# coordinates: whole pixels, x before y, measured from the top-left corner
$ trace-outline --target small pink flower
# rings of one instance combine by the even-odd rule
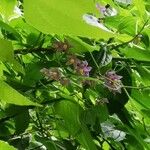
[[[80,74],[85,76],[89,76],[89,73],[92,69],[92,67],[88,66],[88,62],[86,61],[82,61],[78,64],[77,65],[77,70]]]
[[[117,15],[117,11],[114,7],[113,9],[108,3],[106,6],[103,6],[98,3],[97,2],[96,7],[101,14],[105,16],[113,16]]]
[[[74,55],[69,55],[68,58],[68,60],[66,64],[69,65],[73,65],[76,69],[77,63],[78,65],[81,61]]]
[[[67,52],[71,46],[69,44],[66,40],[64,42],[60,41],[55,41],[53,44],[53,48],[60,52]]]
[[[117,93],[115,92],[121,93],[122,83],[121,82],[122,76],[117,75],[115,71],[110,71],[106,72],[104,79],[105,77],[104,81],[105,79],[105,81],[104,85],[111,91],[115,93]]]
[[[104,14],[106,10],[106,7],[101,5],[98,3],[96,3],[96,7],[100,13]]]

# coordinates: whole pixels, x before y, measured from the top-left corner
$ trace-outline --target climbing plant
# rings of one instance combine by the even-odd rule
[[[95,150],[150,150],[150,0],[44,0],[1,0],[0,3],[0,150]]]

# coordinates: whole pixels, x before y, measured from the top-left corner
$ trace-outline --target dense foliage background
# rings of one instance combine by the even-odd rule
[[[150,150],[150,0],[23,0],[0,0],[0,150],[85,150]]]

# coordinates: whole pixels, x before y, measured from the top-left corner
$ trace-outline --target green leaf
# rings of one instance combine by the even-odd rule
[[[15,124],[16,130],[16,134],[20,134],[24,132],[27,128],[29,124],[29,118],[30,120],[29,111],[27,110],[25,110],[19,114],[15,117]]]
[[[0,15],[1,13],[4,17],[4,18],[8,20],[10,16],[14,13],[14,8],[15,6],[17,1],[15,0],[1,0],[0,3]]]
[[[17,150],[12,146],[11,146],[7,143],[3,141],[0,141],[0,150]]]
[[[137,144],[139,144],[144,148],[142,149],[150,150],[148,143],[147,145],[145,141],[144,143],[144,141],[140,135],[139,132],[134,129],[132,129],[127,126],[125,126],[129,133],[130,134],[134,137],[137,142]]]
[[[74,135],[81,129],[80,124],[81,126],[80,119],[80,114],[82,109],[81,108],[78,104],[71,102],[67,100],[65,100],[60,102],[56,104],[55,105],[55,109],[58,114],[60,114],[65,121],[65,125],[68,131],[73,135]]]
[[[150,91],[150,87],[149,89],[145,89],[141,91],[137,90],[133,89],[135,90],[132,90],[131,97],[137,102],[145,108],[148,109],[150,109],[150,101],[149,103],[150,97],[150,93],[149,95]]]
[[[136,19],[134,17],[130,16],[124,16],[116,15],[118,16],[111,17],[107,17],[105,20],[105,24],[109,27],[117,29],[118,32],[121,33],[125,33],[131,35],[133,35],[134,37],[135,33],[135,29]]]
[[[142,0],[134,0],[134,4],[139,12],[140,17],[143,19],[145,19],[145,15],[146,17],[145,13],[146,14],[144,1]]]
[[[78,140],[80,144],[88,150],[96,150],[95,144],[93,143],[92,138],[89,132],[86,127],[83,123],[82,124],[80,120],[81,112],[83,111],[81,107],[75,102],[67,100],[63,100],[55,104],[55,109],[56,113],[60,115],[64,120],[64,126],[69,133],[74,136]]]
[[[91,52],[95,50],[99,50],[99,47],[97,46],[93,46],[86,43],[79,38],[77,37],[70,37],[72,36],[68,37],[70,36],[66,37],[67,40],[71,47],[70,50],[71,52],[82,53],[87,52]]]
[[[133,47],[134,48],[124,48],[123,50],[123,48],[119,50],[128,58],[132,58],[138,60],[145,61],[149,61],[150,59],[150,51],[143,49],[141,49]]]
[[[95,125],[93,124],[98,123],[95,121],[97,121],[101,123],[107,120],[108,116],[108,111],[106,105],[101,105],[103,104],[96,106],[95,106],[91,108],[86,110],[84,113],[84,115],[82,119],[84,120],[86,124]]]
[[[51,34],[68,35],[72,35],[86,37],[94,38],[101,39],[99,38],[107,39],[110,37],[115,36],[111,33],[109,33],[101,29],[87,24],[83,19],[83,15],[89,13],[97,14],[97,11],[95,7],[95,3],[91,0],[75,0],[77,1],[71,0],[49,0],[51,1],[43,0],[35,0],[37,1],[31,0],[27,0],[25,1],[24,2],[24,12],[26,21],[33,26],[44,33]]]
[[[25,75],[23,79],[23,83],[26,85],[32,86],[42,78],[42,74],[40,73],[40,69],[45,68],[43,67],[47,67],[46,64],[36,63],[28,63],[30,64],[26,65],[25,71]]]
[[[34,137],[36,141],[40,142],[41,143],[45,146],[46,146],[47,150],[58,150],[58,148],[57,148],[55,143],[52,141],[46,138],[38,136],[39,135],[35,135]]]
[[[14,55],[13,54],[13,50],[12,43],[6,40],[2,39],[0,39],[0,60],[2,61],[6,61],[13,62]]]
[[[24,74],[24,70],[22,66],[14,59],[14,54],[13,47],[11,42],[3,39],[0,39],[0,61],[6,62],[7,61],[11,63],[12,64],[14,65],[12,66],[14,70],[15,70]]]
[[[7,24],[0,20],[0,28],[1,28],[14,36],[17,40],[21,40],[22,38],[18,32],[13,28]]]
[[[5,101],[7,103],[16,105],[25,106],[31,106],[29,105],[34,106],[42,106],[38,104],[31,101],[26,97],[21,94],[6,83],[5,82],[1,80],[0,83],[0,100]]]
[[[145,67],[141,66],[137,66],[137,70],[140,75],[141,78],[144,84],[144,85],[149,86],[150,86],[150,70],[149,70]]]

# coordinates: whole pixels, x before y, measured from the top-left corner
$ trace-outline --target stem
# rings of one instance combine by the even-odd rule
[[[150,86],[137,87],[131,86],[123,86],[125,85],[121,86],[124,88],[135,89],[149,89],[150,87]]]
[[[130,40],[126,42],[120,44],[113,47],[111,48],[114,49],[121,47],[134,41],[141,33],[143,31],[149,20],[149,18],[144,24],[139,32]]]
[[[96,61],[91,52],[89,52],[93,61],[95,64],[95,65],[99,71],[99,66]]]
[[[45,145],[42,144],[33,148],[28,149],[31,150],[39,149],[43,146]]]
[[[52,52],[55,50],[52,48],[35,48],[31,49],[20,49],[14,50],[14,54],[20,54],[24,55],[29,53],[33,53],[36,52],[34,53],[39,52]]]
[[[44,132],[41,120],[40,119],[38,112],[36,112],[36,116],[39,123],[40,130],[43,137],[44,137]]]
[[[133,61],[139,64],[139,63],[142,64],[143,62],[144,65],[148,65],[149,66],[150,65],[150,61],[139,60],[133,59],[135,58],[131,58],[117,57],[113,57],[113,61],[120,61],[132,63]]]
[[[115,150],[117,149],[113,147],[109,141],[103,138],[104,141],[107,142],[111,149],[111,150]]]
[[[150,134],[147,130],[144,119],[144,117],[142,118],[143,126],[145,131],[148,135],[149,137],[150,135]]]

